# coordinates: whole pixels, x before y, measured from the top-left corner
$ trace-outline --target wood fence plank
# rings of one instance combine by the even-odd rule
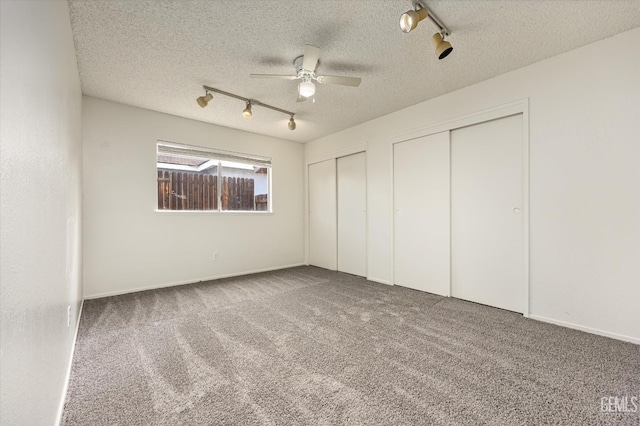
[[[174,204],[174,210],[179,210],[181,205],[181,200],[179,194],[180,181],[181,177],[181,173],[179,172],[175,172],[174,175],[174,180],[172,188],[172,196]]]
[[[252,178],[249,182],[248,200],[249,205],[248,210],[255,210],[254,192],[255,190],[255,182]]]
[[[218,182],[218,178],[217,176],[213,176],[213,196],[214,202],[213,206],[214,210],[217,210],[218,208],[218,185],[217,187]]]
[[[230,184],[229,186],[231,203],[230,204],[229,210],[236,210],[237,206],[237,179],[233,177],[231,177],[230,179],[229,177]]]
[[[162,179],[162,171],[157,171],[157,198],[158,210],[159,210],[163,209],[162,200],[162,181],[159,179]]]
[[[196,210],[197,208],[197,204],[196,199],[197,189],[195,180],[195,175],[191,174],[190,175],[190,209],[192,210]]]
[[[170,177],[169,172],[165,171],[163,177],[165,180],[163,187],[163,201],[164,209],[170,209],[169,205],[170,185]]]
[[[202,176],[200,175],[195,175],[195,209],[197,210],[201,210],[201,180]]]
[[[221,198],[221,202],[222,206],[221,205],[222,210],[227,210],[228,208],[228,178],[226,177],[222,177],[222,186],[221,190],[222,190]]]
[[[243,190],[242,203],[242,210],[250,210],[250,207],[248,198],[249,192],[248,194],[249,188],[249,180],[245,178],[242,185]]]
[[[187,207],[188,211],[193,209],[192,186],[192,177],[191,173],[186,175],[186,180],[185,184],[186,194]]]
[[[238,204],[237,209],[242,211],[243,207],[243,193],[244,187],[243,189],[244,182],[244,178],[238,178]]]
[[[180,202],[181,210],[186,210],[188,206],[187,205],[187,198],[185,186],[185,182],[187,174],[185,173],[181,173],[180,184],[180,192],[181,198]]]
[[[238,210],[242,210],[243,209],[243,205],[244,187],[243,189],[244,182],[244,178],[238,178],[237,184],[238,190],[238,204],[237,208]]]
[[[209,186],[208,175],[203,175],[203,210],[209,210]]]
[[[204,176],[200,175],[197,175],[198,181],[198,210],[203,210],[204,208],[204,199],[203,195],[204,189]]]

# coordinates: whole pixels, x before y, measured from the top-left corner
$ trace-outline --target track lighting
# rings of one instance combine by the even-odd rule
[[[449,42],[444,40],[444,38],[450,35],[450,32],[441,20],[430,10],[427,7],[423,0],[412,0],[414,10],[407,11],[400,17],[400,27],[403,32],[407,33],[416,28],[419,22],[427,18],[438,27],[439,32],[432,36],[432,42],[435,47],[435,54],[440,60],[446,57],[452,52],[453,48]]]
[[[310,80],[306,79],[299,83],[299,95],[306,98],[313,96],[315,93],[315,84]]]
[[[403,32],[407,33],[411,31],[417,27],[418,23],[424,19],[428,16],[428,10],[427,8],[416,5],[416,9],[408,11],[403,14],[400,19],[400,27]]]
[[[250,119],[252,116],[252,105],[250,101],[246,103],[246,106],[242,113],[243,117],[247,119]]]
[[[213,95],[207,91],[205,96],[201,96],[197,98],[197,102],[200,107],[205,108],[208,104],[208,103],[213,97]]]
[[[450,54],[453,48],[449,42],[445,41],[442,34],[437,33],[432,36],[432,42],[435,47],[435,53],[437,57],[441,60]]]
[[[203,109],[213,97],[212,92],[220,94],[229,97],[244,101],[246,106],[242,113],[243,117],[249,119],[252,117],[252,106],[258,106],[266,108],[286,114],[290,116],[290,120],[288,122],[288,127],[291,131],[296,129],[296,124],[294,118],[295,113],[266,104],[254,99],[247,98],[211,87],[207,86],[202,86],[205,91],[205,95],[197,98],[197,102]]]

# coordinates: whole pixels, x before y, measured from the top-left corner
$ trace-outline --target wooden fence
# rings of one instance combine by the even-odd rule
[[[218,177],[197,173],[158,170],[158,210],[218,210]],[[220,199],[222,210],[256,210],[256,203],[258,206],[257,210],[267,210],[265,194],[264,202],[260,196],[254,198],[254,179],[245,178],[223,177]]]
[[[268,209],[268,195],[266,194],[260,194],[255,196],[255,198],[256,210],[261,211],[267,211]]]
[[[254,179],[245,178],[223,177],[222,180],[222,192],[221,196],[222,210],[255,210],[254,201]]]

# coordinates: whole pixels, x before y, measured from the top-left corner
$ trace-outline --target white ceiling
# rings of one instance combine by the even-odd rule
[[[399,29],[399,16],[411,7],[410,0],[235,0],[231,1],[189,0],[69,0],[77,57],[84,94],[158,111],[243,130],[301,142],[306,142],[610,36],[640,26],[640,1],[532,1],[426,0],[427,4],[450,29],[454,52],[441,62],[435,58],[430,38],[437,28],[427,19],[407,35]],[[358,76],[363,78],[359,88],[317,85],[316,103],[296,103],[297,90],[295,81],[249,79],[249,73],[294,74],[293,59],[301,54],[306,43],[322,48],[318,74]],[[252,120],[242,118],[243,101],[216,95],[207,108],[201,109],[194,100],[205,93],[201,85],[207,85],[295,112],[298,127],[294,132],[287,129],[288,116],[255,106]]]

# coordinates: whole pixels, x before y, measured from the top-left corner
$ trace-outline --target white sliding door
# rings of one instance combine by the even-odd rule
[[[365,277],[367,270],[366,221],[366,157],[364,152],[337,158],[337,184],[338,212],[338,270],[344,272]]]
[[[451,264],[452,296],[463,299],[522,313],[526,304],[524,267],[523,172],[522,114],[451,130]]]
[[[326,161],[309,165],[308,170],[309,198],[309,264],[332,270],[337,270],[337,218],[336,211],[337,207],[336,186],[336,159]]]
[[[449,169],[450,164],[449,149],[449,131],[395,144],[394,151],[394,284],[442,295],[450,295],[450,220]]]

